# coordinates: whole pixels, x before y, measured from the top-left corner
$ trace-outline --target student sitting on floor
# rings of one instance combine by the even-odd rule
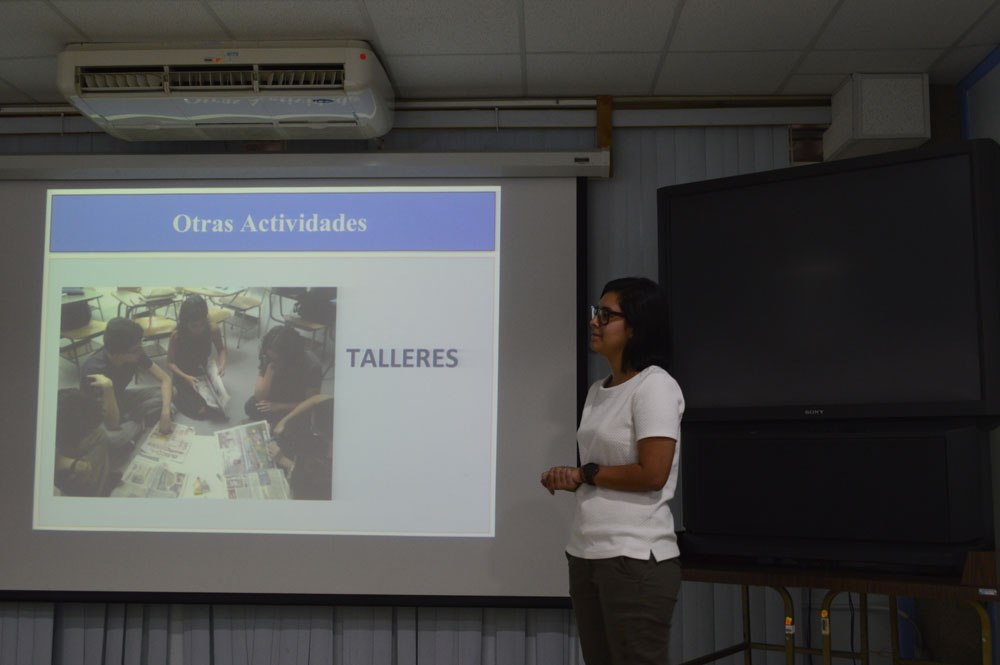
[[[317,394],[302,402],[276,424],[273,430],[275,440],[268,444],[268,452],[276,464],[286,470],[293,499],[331,500],[332,482],[333,395]],[[309,424],[309,427],[288,427],[293,423]]]
[[[255,382],[253,394],[245,405],[245,411],[252,420],[267,420],[272,428],[301,402],[319,393],[322,380],[322,371],[319,361],[305,347],[305,341],[293,327],[279,326],[270,330],[261,341],[259,375]],[[300,426],[297,420],[292,426]]]
[[[72,496],[107,496],[121,478],[120,472],[111,472],[108,435],[100,426],[102,419],[102,405],[96,397],[76,388],[59,390],[56,417],[56,458],[54,484],[62,494]],[[102,376],[107,392],[111,392],[110,402],[114,401],[110,380]]]
[[[160,433],[169,434],[174,428],[171,418],[172,382],[170,375],[152,361],[141,348],[142,328],[134,321],[123,318],[113,318],[108,322],[104,335],[104,347],[92,354],[83,365],[80,389],[101,397],[101,376],[111,380],[116,408],[105,408],[104,422],[113,454],[117,451],[127,454],[134,446],[145,426],[157,424]],[[126,389],[139,368],[144,370],[158,382],[158,386]]]
[[[185,299],[180,308],[177,327],[169,339],[167,358],[167,366],[177,378],[174,383],[176,390],[176,405],[180,411],[191,418],[200,419],[213,415],[225,418],[224,410],[231,399],[221,379],[225,371],[227,355],[219,326],[209,321],[207,303],[201,296],[191,295]],[[213,345],[217,351],[218,361],[210,355]]]

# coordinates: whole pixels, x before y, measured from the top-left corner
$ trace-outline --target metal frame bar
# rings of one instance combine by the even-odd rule
[[[860,660],[862,665],[869,665],[870,659],[868,601],[868,594],[860,591],[860,651],[832,650],[830,610],[834,598],[848,590],[831,590],[825,596],[821,605],[821,622],[822,648],[795,647],[794,606],[790,595],[785,587],[771,586],[782,598],[784,605],[784,640],[782,644],[751,641],[750,618],[749,585],[742,584],[741,591],[743,642],[685,662],[680,665],[703,665],[743,651],[745,665],[752,665],[752,651],[780,651],[786,654],[786,665],[795,665],[795,654],[821,655],[823,665],[831,665],[834,658]],[[897,596],[887,593],[889,601],[891,661],[893,665],[945,665],[934,661],[900,659]],[[989,615],[982,603],[966,601],[976,612],[980,622],[982,665],[992,665],[992,633]]]

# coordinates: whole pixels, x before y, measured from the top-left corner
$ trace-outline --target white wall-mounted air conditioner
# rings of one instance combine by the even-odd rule
[[[263,43],[234,43],[161,48],[147,45],[71,45],[57,59],[58,87],[67,100],[109,134],[127,140],[330,139],[366,139],[386,134],[392,127],[394,94],[385,72],[367,43],[356,41],[335,42]]]

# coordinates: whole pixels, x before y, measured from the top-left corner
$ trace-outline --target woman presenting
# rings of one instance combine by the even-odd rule
[[[685,404],[678,384],[665,370],[669,348],[666,307],[656,283],[644,278],[622,278],[606,284],[598,307],[592,307],[590,347],[608,360],[611,374],[590,386],[577,433],[582,467],[554,467],[543,473],[540,481],[553,495],[557,489],[576,492],[576,511],[566,552],[569,563],[570,592],[585,661],[590,665],[654,663],[667,663],[671,618],[680,585],[679,551],[668,501],[674,495],[678,474],[680,424]]]

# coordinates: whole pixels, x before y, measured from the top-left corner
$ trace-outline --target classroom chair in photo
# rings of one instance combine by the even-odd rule
[[[273,289],[269,291],[269,317],[276,322],[287,325],[308,334],[313,344],[320,346],[321,358],[326,356],[326,340],[331,335],[330,324],[309,320],[295,313],[294,305],[303,295],[304,289],[297,290]],[[293,301],[287,305],[291,311],[285,314],[286,300]],[[336,297],[330,297],[328,302],[335,303]]]
[[[243,332],[253,330],[256,337],[260,337],[260,329],[262,314],[262,300],[247,294],[250,289],[244,288],[232,293],[210,296],[212,303],[219,307],[231,312],[231,316],[226,316],[223,321],[228,320],[228,326],[236,328],[238,337],[236,347],[239,348]],[[256,317],[249,313],[256,309]]]
[[[177,322],[164,316],[155,315],[151,312],[147,312],[133,318],[140,326],[143,331],[143,342],[153,342],[154,354],[147,351],[148,355],[162,355],[166,354],[166,348],[161,344],[161,340],[169,337],[176,328]]]
[[[164,355],[167,349],[159,342],[175,331],[177,325],[175,307],[178,297],[175,289],[151,289],[145,291],[136,287],[119,287],[113,295],[119,300],[118,315],[136,321],[143,330],[143,342],[152,342],[154,352],[148,355]],[[174,318],[168,317],[173,312]]]
[[[215,308],[209,309],[208,318],[211,323],[215,324],[219,327],[224,345],[228,347],[227,333],[226,332],[227,327],[226,322],[233,317],[233,311],[228,309],[220,308]],[[238,339],[237,347],[238,349],[239,337]]]
[[[67,340],[67,344],[60,344],[60,355],[74,363],[78,370],[80,369],[80,356],[85,355],[93,351],[93,340],[103,335],[107,324],[105,321],[91,320],[82,326],[60,332],[61,340]]]
[[[92,319],[93,308],[92,303],[101,298],[94,289],[63,290],[60,321],[60,355],[72,361],[79,371],[80,366],[79,359],[81,353],[90,353],[93,349],[93,340],[103,335],[106,325],[105,321],[96,321]],[[66,340],[65,345],[61,340]]]
[[[90,312],[87,316],[88,319],[96,314],[97,318],[105,321],[105,317],[101,303],[102,293],[97,289],[93,287],[62,287],[62,295],[61,300],[63,306],[73,305],[75,303],[86,303],[86,309]],[[77,305],[74,310],[79,316],[83,315],[84,305]]]

